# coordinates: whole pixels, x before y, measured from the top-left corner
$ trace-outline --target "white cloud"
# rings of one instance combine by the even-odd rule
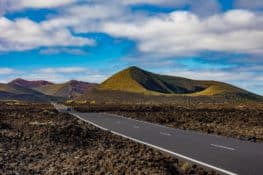
[[[182,70],[171,73],[170,74],[170,75],[179,76],[185,77],[198,80],[214,80],[227,82],[234,81],[246,80],[249,78],[253,77],[253,74],[246,72],[242,72],[239,74],[235,74],[232,72],[226,72],[228,71],[210,69],[206,70],[205,69],[203,70]]]
[[[66,73],[68,74],[58,72],[54,73],[50,72],[39,72],[33,71],[27,74],[20,75],[21,78],[28,80],[47,80],[51,82],[58,83],[63,83],[71,80],[75,80],[93,83],[100,83],[107,78],[107,75],[102,74],[93,72],[93,73],[90,72],[78,74],[70,73],[72,74]],[[7,82],[11,81],[11,80],[16,78],[17,77],[13,76],[8,79],[2,80],[0,78],[0,82]]]
[[[65,12],[69,15],[73,15],[82,14],[78,16],[81,18],[90,19],[105,19],[113,17],[120,17],[121,14],[123,14],[123,6],[121,6],[117,4],[113,5],[109,3],[110,4],[106,3],[102,4],[93,4],[77,5],[67,8]]]
[[[89,71],[85,68],[81,67],[59,67],[57,68],[47,68],[41,69],[38,71],[36,72],[45,73],[80,73],[87,72]]]
[[[54,29],[64,27],[72,27],[76,30],[77,27],[78,29],[77,33],[81,30],[85,31],[85,33],[88,31],[93,31],[97,30],[98,24],[104,21],[109,20],[119,19],[126,18],[130,15],[130,11],[123,6],[117,3],[116,4],[106,3],[97,3],[95,4],[88,4],[74,5],[63,9],[61,14],[56,17],[46,21],[42,21],[42,25],[47,28]]]
[[[27,7],[32,8],[48,8],[61,6],[71,4],[77,1],[75,0],[13,0],[18,2],[15,3],[19,5],[19,6],[27,8]]]
[[[213,51],[245,53],[262,54],[263,47],[261,43],[263,35],[263,19],[261,14],[257,14],[246,10],[233,10],[225,13],[204,17],[191,12],[175,11],[169,14],[163,14],[151,16],[141,13],[132,13],[126,5],[148,3],[150,4],[180,6],[180,4],[190,4],[199,8],[202,0],[194,1],[190,0],[176,1],[169,0],[165,1],[154,0],[132,1],[131,0],[121,1],[113,0],[108,2],[100,1],[78,5],[65,6],[58,15],[40,23],[34,22],[28,19],[18,19],[14,21],[10,21],[4,17],[0,18],[0,27],[4,30],[0,34],[0,51],[21,50],[33,49],[43,46],[51,47],[58,46],[75,46],[94,45],[95,41],[86,38],[73,36],[68,28],[73,29],[74,33],[103,32],[118,37],[122,37],[137,41],[138,48],[141,52],[163,55],[176,56],[197,54],[204,51]],[[206,6],[218,6],[213,1],[206,2]],[[33,0],[27,1],[31,5]],[[40,4],[45,2],[41,0]]]
[[[50,81],[56,83],[62,83],[66,82],[70,80],[77,80],[82,81],[99,83],[106,79],[109,75],[101,72],[98,70],[94,70],[83,67],[45,67],[47,68],[25,70],[6,68],[0,68],[0,82],[3,83],[7,83],[19,77],[20,78],[28,80],[45,80]]]
[[[9,11],[20,10],[26,8],[54,8],[71,4],[78,1],[79,0],[1,0],[0,3],[0,9],[2,9],[2,11]]]
[[[44,49],[40,50],[41,55],[42,54],[49,55],[59,54],[62,53],[74,55],[85,55],[88,53],[80,49],[68,48],[46,48],[48,49]]]
[[[32,49],[37,48],[43,46],[77,46],[94,45],[96,41],[86,38],[73,36],[69,31],[65,28],[50,29],[40,24],[25,18],[21,19],[17,19],[14,21],[8,19],[4,17],[0,17],[0,51],[18,51]]]
[[[15,70],[10,68],[0,68],[0,74],[3,75],[15,73]]]
[[[94,83],[100,83],[107,79],[110,76],[108,75],[99,73],[98,71],[97,73],[93,73],[93,74],[90,73],[82,75],[79,75],[75,77],[76,80],[81,81],[89,82]]]
[[[138,41],[138,47],[140,51],[150,53],[156,53],[168,55],[180,55],[195,54],[204,51],[219,51],[226,52],[249,53],[263,53],[263,46],[262,42],[263,38],[263,17],[259,14],[244,10],[233,10],[219,15],[215,15],[206,18],[202,18],[190,12],[183,12],[178,11],[165,15],[150,17],[142,20],[126,21],[118,22],[115,21],[102,23],[102,31],[103,31],[117,37],[126,37]]]

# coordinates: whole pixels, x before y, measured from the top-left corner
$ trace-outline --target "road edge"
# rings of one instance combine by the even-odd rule
[[[76,114],[69,112],[68,113],[76,117],[81,120],[90,124],[105,131],[111,132],[111,133],[122,137],[136,142],[141,144],[146,145],[152,148],[156,149],[160,151],[165,152],[179,158],[181,158],[183,159],[200,165],[214,170],[218,172],[220,172],[224,174],[231,175],[239,175],[237,174],[232,172],[209,164],[189,157],[169,150],[143,141],[133,138],[117,132],[109,130],[95,123],[88,120],[86,120],[82,118],[77,114]]]

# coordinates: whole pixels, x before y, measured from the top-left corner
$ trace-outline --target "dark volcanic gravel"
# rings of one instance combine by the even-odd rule
[[[73,117],[66,114],[58,114],[50,105],[38,105],[32,104],[24,105],[18,104],[14,105],[1,103],[0,106],[0,174],[55,174],[53,175],[62,174],[201,174],[215,174],[211,172],[208,173],[201,168],[179,160],[168,155],[145,146],[114,135],[96,128]]]

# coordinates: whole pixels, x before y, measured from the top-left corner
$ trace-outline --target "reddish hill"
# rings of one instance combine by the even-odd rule
[[[29,89],[36,88],[42,86],[53,85],[54,83],[47,81],[42,80],[34,81],[30,81],[19,78],[17,79],[16,79],[8,83],[10,85],[14,86],[18,86],[26,88],[31,88]]]

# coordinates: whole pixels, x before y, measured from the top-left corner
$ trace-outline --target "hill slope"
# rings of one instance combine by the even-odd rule
[[[31,88],[29,89],[40,87],[40,86],[53,85],[54,83],[42,80],[36,81],[30,81],[19,78],[17,79],[16,79],[8,83],[10,85],[14,86],[18,86],[26,88]]]
[[[96,84],[88,83],[80,81],[73,80],[62,84],[54,84],[50,85],[42,86],[35,88],[34,87],[35,90],[45,94],[48,95],[61,97],[68,98],[72,98],[77,97],[87,92],[93,88],[97,86]]]
[[[46,95],[31,89],[22,87],[20,86],[9,84],[0,84],[0,100],[19,100],[26,101],[43,102],[47,102],[51,101],[64,100],[61,98],[59,98]]]
[[[141,69],[137,67],[131,67],[117,73],[102,83],[99,87],[100,90],[113,90],[130,92],[137,93],[141,93],[155,95],[174,95],[201,96],[207,96],[220,95],[233,94],[254,95],[254,94],[239,88],[232,85],[221,82],[213,81],[205,81],[193,80],[185,78],[172,76],[162,75],[152,73]]]

